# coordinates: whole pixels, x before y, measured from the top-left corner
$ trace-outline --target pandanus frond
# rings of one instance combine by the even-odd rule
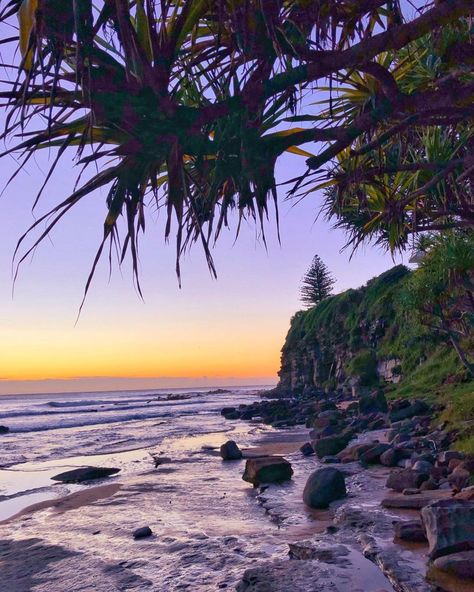
[[[39,149],[52,148],[58,151],[46,180],[71,147],[77,147],[80,167],[96,166],[101,171],[32,225],[34,247],[75,204],[100,186],[108,189],[102,241],[85,292],[107,242],[120,241],[118,220],[124,217],[126,231],[121,240],[121,260],[130,252],[137,283],[139,235],[144,231],[147,207],[151,202],[166,212],[165,239],[176,236],[177,274],[181,256],[196,241],[202,244],[211,272],[215,273],[210,247],[235,214],[237,229],[244,218],[255,220],[264,238],[264,223],[273,202],[278,212],[275,165],[285,150],[308,159],[308,173],[296,185],[308,195],[321,186],[334,187],[338,201],[330,210],[346,217],[349,203],[360,204],[364,187],[376,217],[364,210],[360,237],[386,231],[379,220],[396,219],[399,235],[391,229],[390,247],[402,245],[409,210],[417,211],[425,196],[407,202],[399,212],[393,205],[393,180],[387,172],[367,179],[355,189],[352,177],[370,173],[370,168],[391,166],[403,179],[403,191],[418,192],[423,175],[411,176],[397,166],[426,161],[424,133],[442,108],[455,135],[460,134],[472,117],[469,36],[466,19],[472,7],[468,0],[455,0],[426,8],[411,22],[405,23],[397,0],[136,0],[9,0],[0,11],[0,23],[13,24],[18,15],[18,36],[0,40],[20,50],[20,58],[13,57],[9,65],[18,67],[18,73],[1,93],[7,116],[3,138],[17,142],[3,153],[20,152],[22,167]],[[422,93],[435,93],[440,103],[439,76],[453,76],[459,91],[421,121],[418,106],[430,98]],[[447,59],[432,69],[431,79],[420,66],[429,42]],[[435,29],[456,28],[457,50]],[[29,232],[19,241],[18,262],[31,250],[31,245],[22,250],[30,236]],[[469,133],[464,145],[451,159],[463,159],[472,139]],[[313,104],[330,93],[329,105]],[[448,173],[454,177],[465,169],[455,167]],[[352,224],[359,214],[340,223]],[[320,82],[319,95],[310,97]],[[427,220],[431,209],[424,207]]]

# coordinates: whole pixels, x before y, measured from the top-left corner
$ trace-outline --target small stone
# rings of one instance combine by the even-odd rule
[[[413,542],[427,542],[426,535],[422,522],[418,520],[411,520],[413,521],[397,522],[395,525],[395,537],[402,540]]]
[[[301,453],[305,456],[309,456],[314,454],[314,449],[310,442],[306,442],[308,443],[303,444],[300,448]]]
[[[149,537],[153,534],[151,529],[149,526],[145,526],[137,529],[134,531],[133,536],[134,539],[140,539]]]
[[[0,425],[0,435],[2,435],[6,434],[10,432],[10,428],[6,427],[8,426]]]
[[[220,446],[220,455],[224,461],[239,460],[242,458],[242,453],[239,448],[235,441],[230,440]]]

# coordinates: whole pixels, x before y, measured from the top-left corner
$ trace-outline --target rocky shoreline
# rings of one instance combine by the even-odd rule
[[[237,587],[238,592],[277,592],[290,589],[298,592],[313,591],[316,577],[319,591],[338,590],[359,590],[355,578],[346,589],[347,574],[357,568],[362,557],[376,565],[396,592],[466,592],[474,589],[474,459],[451,449],[456,435],[448,432],[443,424],[433,426],[433,418],[438,411],[421,399],[387,401],[382,391],[376,391],[357,400],[348,399],[341,394],[328,395],[318,392],[295,398],[270,399],[234,408],[223,408],[222,415],[229,421],[242,420],[265,423],[280,428],[304,424],[308,429],[308,441],[300,447],[301,456],[315,458],[316,471],[310,472],[302,495],[305,505],[312,508],[333,508],[332,521],[324,533],[310,539],[289,544],[289,559],[261,565],[246,571]],[[264,499],[268,483],[283,483],[292,479],[293,469],[285,457],[273,455],[247,459],[243,478],[259,489],[259,497]],[[353,503],[353,494],[346,491],[346,480],[357,474],[365,492],[378,489],[382,496],[378,506],[367,513]],[[236,443],[231,441],[220,447],[223,460],[236,460],[243,456]],[[371,469],[383,474],[384,486],[369,476]],[[360,589],[368,590],[367,581]]]

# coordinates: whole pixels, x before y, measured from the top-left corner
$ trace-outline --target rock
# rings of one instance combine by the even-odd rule
[[[234,412],[238,410],[234,407],[224,407],[221,411],[221,415],[225,417],[226,415],[234,413]]]
[[[402,494],[405,495],[417,495],[421,493],[421,490],[418,488],[405,488],[407,489],[403,489]]]
[[[262,483],[283,482],[291,479],[293,472],[291,465],[287,460],[282,457],[276,456],[270,456],[251,459],[247,459],[246,464],[245,471],[242,478],[246,481],[252,483],[256,487]]]
[[[417,495],[410,496],[406,496],[400,493],[390,493],[382,500],[381,505],[387,508],[412,509],[419,510],[434,501],[447,499],[451,499],[451,492],[445,491],[437,490],[435,491],[424,491]]]
[[[470,478],[470,473],[461,466],[463,465],[459,465],[448,477],[448,480],[451,485],[456,491],[460,491],[469,484]]]
[[[93,467],[83,467],[61,473],[51,478],[53,480],[65,483],[74,483],[105,478],[118,473],[122,469],[115,468]]]
[[[395,525],[395,537],[402,540],[413,542],[426,542],[427,540],[425,531],[422,522],[418,520],[410,520],[412,521],[397,522]]]
[[[429,409],[428,405],[424,401],[420,400],[416,400],[407,406],[400,408],[396,408],[391,410],[389,414],[389,418],[392,423],[400,421],[404,419],[409,418],[426,413]]]
[[[153,534],[151,529],[147,526],[136,529],[133,534],[133,539],[140,539],[144,538],[149,537]]]
[[[470,475],[474,475],[474,459],[470,458],[472,459],[468,459],[461,461],[459,465],[455,467],[454,471],[461,470],[461,469],[467,471]]]
[[[462,499],[470,501],[474,501],[474,486],[471,486],[464,489],[455,495],[455,499]]]
[[[341,460],[343,462],[353,462],[359,460],[361,454],[373,447],[374,443],[368,444],[357,444],[349,447],[343,450],[337,455]]]
[[[465,456],[464,453],[456,451],[451,451],[447,450],[449,451],[444,451],[439,453],[438,457],[438,461],[439,465],[443,466],[447,466],[448,465],[450,460],[454,459],[458,459],[462,460]]]
[[[361,397],[359,400],[359,406],[360,414],[366,415],[367,414],[380,412],[385,414],[388,410],[388,405],[384,393],[381,391],[376,391],[378,392],[365,396]]]
[[[2,435],[6,434],[10,432],[10,428],[6,427],[8,426],[0,425],[0,435]]]
[[[314,454],[314,449],[310,442],[306,442],[308,443],[303,444],[300,448],[301,453],[305,456],[309,456]]]
[[[348,565],[347,557],[350,553],[349,548],[344,545],[334,545],[322,544],[318,541],[317,545],[313,541],[299,541],[295,543],[289,543],[289,555],[290,559],[307,561],[310,560],[317,560],[322,563],[339,565],[344,566]]]
[[[384,451],[380,456],[380,463],[385,466],[390,467],[395,467],[398,463],[404,456],[401,449],[391,447]]]
[[[341,460],[336,456],[326,456],[321,459],[321,463],[328,464],[337,464],[341,463]]]
[[[331,502],[346,496],[346,492],[345,481],[343,473],[336,469],[328,466],[327,468],[319,469],[313,472],[307,480],[303,493],[303,500],[306,505],[313,508],[327,508]]]
[[[421,484],[420,489],[421,491],[436,490],[440,487],[439,486],[437,482],[431,476],[429,479],[425,481]]]
[[[379,462],[382,454],[388,450],[392,448],[390,444],[383,443],[379,443],[360,454],[359,459],[362,462],[368,464],[375,464]]]
[[[401,492],[406,489],[418,489],[424,481],[428,480],[429,475],[408,469],[397,471],[392,471],[386,483],[386,487],[394,490],[398,492]]]
[[[474,550],[474,502],[458,499],[446,499],[431,503],[421,510],[421,515],[426,531],[429,544],[429,555],[432,560],[442,556],[465,551]]]
[[[325,456],[330,456],[335,455],[342,451],[346,447],[349,440],[346,436],[332,436],[328,437],[315,440],[312,444],[314,449],[318,457],[321,458]]]
[[[474,552],[473,550],[467,551],[445,555],[436,559],[433,564],[436,568],[456,575],[461,578],[474,578]]]
[[[412,470],[422,473],[430,474],[433,467],[434,466],[430,463],[426,461],[422,460],[417,460],[412,466]]]
[[[239,460],[242,458],[242,453],[235,441],[230,440],[220,446],[220,455],[224,461]]]

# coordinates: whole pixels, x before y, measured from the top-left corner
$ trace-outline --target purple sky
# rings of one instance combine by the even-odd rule
[[[0,198],[0,393],[128,388],[145,388],[217,384],[250,384],[276,382],[280,351],[292,316],[300,307],[298,296],[300,279],[317,252],[337,278],[336,291],[358,286],[395,264],[389,255],[373,248],[362,249],[349,261],[349,252],[340,253],[346,239],[341,232],[331,230],[326,220],[315,221],[321,201],[320,195],[313,195],[297,205],[281,201],[280,206],[282,244],[278,245],[273,220],[267,226],[268,253],[257,238],[253,226],[243,226],[240,238],[234,246],[234,231],[223,233],[214,253],[218,274],[217,282],[210,277],[199,244],[182,262],[183,288],[179,289],[175,274],[174,243],[164,244],[164,217],[150,209],[146,236],[141,240],[141,280],[146,302],[140,300],[133,286],[128,261],[121,272],[116,267],[109,283],[106,260],[99,268],[80,320],[75,327],[75,321],[89,269],[101,236],[105,213],[105,192],[98,192],[73,210],[37,250],[33,259],[23,265],[12,299],[11,261],[16,241],[33,220],[31,206],[52,154],[45,153],[35,162],[31,161]],[[37,215],[69,194],[77,173],[70,158],[66,157],[51,181],[38,208]],[[281,160],[277,169],[279,181],[293,177],[304,167],[304,158],[288,154]],[[4,183],[14,169],[14,160],[5,158],[0,160],[0,186]],[[70,386],[64,382],[65,378],[76,378]],[[286,190],[283,186],[278,193],[283,198]],[[122,381],[108,377],[132,377]]]

